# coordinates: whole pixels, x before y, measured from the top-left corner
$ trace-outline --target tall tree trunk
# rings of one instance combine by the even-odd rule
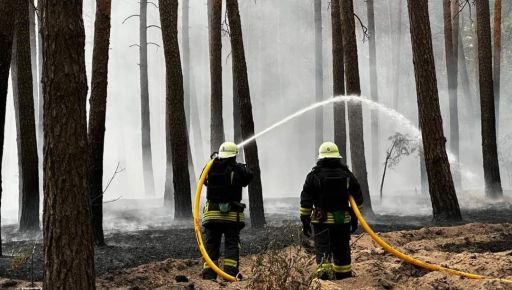
[[[208,2],[209,40],[210,62],[210,73],[211,95],[211,152],[216,152],[225,139],[224,132],[222,98],[222,45],[221,32],[222,10],[222,0],[213,0]]]
[[[499,123],[500,101],[500,85],[501,63],[501,22],[502,0],[495,0],[494,17],[494,36],[494,47],[493,70],[493,78],[495,110],[496,118],[496,133],[499,138]]]
[[[191,77],[190,56],[189,23],[189,0],[183,0],[182,7],[182,39],[183,61],[183,75],[184,97],[185,114],[186,118],[187,128],[187,135],[191,138],[192,126],[191,103],[191,99],[194,97],[191,92]],[[190,175],[192,185],[195,180],[195,173],[193,161],[193,157],[190,143],[188,143],[188,164]],[[197,130],[200,130],[200,124],[197,124]],[[198,141],[201,142],[202,138],[197,138]]]
[[[462,40],[462,33],[458,33],[458,57],[459,75],[461,82],[462,90],[463,88],[464,101],[466,104],[467,116],[473,116],[476,112],[476,106],[474,100],[475,98],[472,90],[470,87],[470,82],[467,67],[465,50],[464,49],[464,44]],[[462,15],[461,20],[461,27],[465,27],[464,21],[464,17]]]
[[[459,161],[459,136],[458,113],[457,90],[457,60],[455,48],[457,42],[455,37],[458,35],[458,18],[452,15],[452,4],[457,6],[456,11],[458,13],[458,5],[450,0],[443,0],[444,31],[445,49],[445,55],[447,74],[449,99],[450,117],[450,132],[449,147],[452,154],[454,154],[455,158]],[[453,173],[455,185],[459,188],[461,184],[460,175],[460,169],[458,165],[453,165]]]
[[[102,182],[103,176],[103,164],[106,110],[107,98],[108,74],[109,50],[109,46],[111,14],[111,0],[97,0],[94,36],[94,44],[92,66],[91,95],[90,100],[88,138],[89,149],[88,160],[88,175],[89,195],[91,200],[92,226],[95,244],[99,246],[105,245],[103,229],[103,186]]]
[[[360,184],[363,193],[364,201],[364,210],[366,214],[373,215],[372,205],[370,197],[367,176],[365,152],[363,133],[363,120],[362,107],[361,103],[348,103],[349,130],[350,146],[352,165],[352,169]],[[341,0],[341,15],[343,39],[346,85],[346,91],[347,95],[353,95],[360,96],[361,92],[359,74],[357,45],[355,31],[355,25],[353,0]]]
[[[29,3],[29,28],[30,38],[31,58],[32,78],[33,88],[34,108],[39,108],[38,107],[38,75],[37,52],[36,29],[36,14],[34,4],[31,0]],[[43,141],[38,138],[41,137],[36,134],[37,139],[37,143],[41,142]],[[35,109],[35,116],[38,116],[39,112]]]
[[[139,56],[141,99],[141,114],[142,158],[145,190],[145,194],[151,196],[155,194],[155,190],[152,160],[151,137],[150,112],[149,98],[148,79],[147,45],[147,0],[140,0],[139,29],[140,36],[139,51]]]
[[[12,78],[17,87],[13,89],[14,95],[14,102],[17,132],[20,197],[21,204],[20,213],[20,225],[19,229],[21,232],[40,231],[39,218],[39,180],[37,147],[35,125],[34,102],[33,91],[30,42],[29,1],[18,1],[16,6],[15,21],[15,30],[13,47],[12,68]]]
[[[42,0],[38,0],[38,9],[39,13],[37,14],[38,18],[38,31],[37,35],[38,37],[37,42],[38,48],[37,46],[38,62],[39,63],[38,70],[38,76],[39,81],[38,86],[38,111],[39,113],[37,117],[37,128],[38,140],[42,140],[38,144],[38,156],[43,156],[43,120],[44,110],[43,103],[44,105],[43,86],[42,80],[43,64],[43,48],[42,29],[42,25],[41,4]],[[42,172],[43,166],[43,161],[40,157],[39,164],[40,172]],[[42,182],[43,176],[40,176],[40,184],[42,187]]]
[[[87,121],[86,110],[87,82],[84,51],[85,35],[82,14],[82,1],[44,0],[42,4],[44,52],[43,74],[44,86],[44,194],[44,254],[45,262],[43,284],[43,289],[95,289],[94,252],[90,219],[90,203],[87,187]]]
[[[378,90],[377,67],[376,44],[375,15],[374,17],[374,0],[367,0],[368,35],[369,47],[370,82],[371,99],[376,102],[379,102]],[[380,154],[379,149],[380,139],[378,111],[372,109],[371,114],[371,125],[372,147],[372,174],[373,176],[372,181],[377,185],[380,165]]]
[[[503,197],[498,160],[496,136],[496,126],[494,92],[492,73],[492,59],[491,36],[490,21],[489,0],[476,0],[477,20],[478,50],[480,96],[481,114],[482,145],[484,174],[486,195],[491,198]]]
[[[340,0],[331,0],[332,40],[333,73],[333,92],[334,96],[344,95],[345,93],[344,65],[343,46],[343,38],[341,20]],[[343,158],[347,158],[347,147],[346,116],[345,112],[346,102],[341,102],[339,103],[335,103],[333,107],[334,123],[334,141],[338,146],[341,154]]]
[[[393,68],[394,68],[393,72],[394,76],[393,95],[393,109],[398,110],[398,103],[400,91],[400,73],[401,75],[400,67],[401,59],[400,55],[402,40],[402,13],[403,5],[402,0],[399,0],[398,4],[398,8],[397,23],[395,32],[397,33],[395,41],[396,41],[393,51]]]
[[[189,28],[189,0],[182,0],[182,27],[182,49],[183,53],[182,57],[183,61],[183,76],[184,96],[184,100],[185,112],[187,123],[187,129],[189,133],[191,128],[190,116],[191,118],[190,104],[190,100],[191,96],[190,91],[190,51]]]
[[[0,0],[0,11],[4,16],[0,18],[0,164],[2,164],[4,141],[5,115],[6,111],[6,102],[8,90],[8,85],[9,71],[11,63],[11,57],[13,41],[14,27],[14,15],[16,2],[11,0]],[[2,184],[2,169],[0,165],[0,257],[2,257],[1,219],[2,191],[3,193]]]
[[[186,219],[191,218],[192,214],[190,182],[188,167],[188,155],[183,153],[187,151],[188,143],[187,128],[184,104],[183,79],[178,40],[178,30],[177,26],[178,14],[178,1],[172,0],[160,0],[159,3],[160,16],[162,28],[162,37],[164,45],[164,51],[166,67],[166,90],[167,94],[166,103],[166,129],[167,135],[166,139],[167,149],[167,164],[172,164],[174,190],[175,204],[175,219]],[[168,165],[167,170],[168,175],[171,169]],[[166,185],[166,188],[171,186]]]
[[[416,82],[418,109],[423,142],[424,154],[428,177],[430,194],[433,210],[434,221],[455,220],[462,220],[445,147],[446,140],[443,133],[442,121],[440,109],[434,59],[433,54],[432,39],[428,9],[428,0],[408,0],[411,39]]]
[[[247,139],[254,135],[254,125],[247,70],[243,40],[241,23],[238,4],[238,0],[227,0],[227,8],[228,16],[231,32],[231,42],[233,66],[234,76],[233,80],[239,105],[240,112],[239,116],[240,120],[241,134],[243,139]],[[257,145],[256,139],[245,146],[244,152],[248,167],[253,171],[254,175],[253,181],[249,184],[249,205],[251,225],[256,228],[260,228],[264,226],[265,222],[264,209],[262,191],[261,176]]]
[[[314,0],[314,21],[315,31],[314,35],[315,43],[315,98],[317,102],[323,100],[323,47],[322,24],[322,0]],[[323,110],[319,109],[315,111],[315,140],[316,150],[322,144],[323,140]]]

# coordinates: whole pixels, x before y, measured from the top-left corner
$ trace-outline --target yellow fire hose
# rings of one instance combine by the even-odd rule
[[[364,230],[370,235],[373,240],[388,252],[402,260],[406,262],[431,271],[436,271],[445,272],[454,275],[461,276],[473,279],[487,279],[496,280],[501,282],[512,283],[512,280],[507,279],[503,279],[488,277],[476,274],[464,272],[448,268],[433,264],[428,263],[414,258],[407,255],[397,250],[388,244],[378,236],[366,222],[352,196],[349,197],[350,202],[355,214]]]
[[[431,271],[438,271],[474,279],[485,279],[496,280],[501,282],[512,283],[512,280],[508,279],[503,279],[488,277],[476,274],[464,272],[425,262],[411,257],[397,250],[388,244],[377,235],[366,222],[352,196],[349,197],[350,202],[355,214],[364,230],[370,235],[373,240],[391,254],[406,262]],[[214,159],[211,159],[206,165],[202,173],[196,189],[193,212],[195,233],[200,252],[205,261],[218,275],[224,279],[232,282],[237,281],[237,278],[226,273],[215,264],[208,255],[203,242],[201,230],[200,216],[199,212],[202,189],[209,171],[213,163]]]

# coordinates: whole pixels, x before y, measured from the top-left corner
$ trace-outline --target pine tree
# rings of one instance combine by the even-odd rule
[[[428,0],[408,0],[408,5],[410,24],[410,29],[416,85],[418,108],[423,143],[425,163],[428,177],[430,195],[432,204],[434,221],[441,221],[448,220],[455,221],[462,220],[453,182],[445,146],[446,140],[444,136],[440,109],[432,43],[432,39],[428,9]]]
[[[43,66],[44,94],[44,180],[43,246],[45,262],[44,267],[43,289],[95,289],[94,252],[90,219],[90,203],[87,187],[87,122],[86,111],[87,81],[84,56],[85,36],[82,14],[82,0],[71,2],[64,0],[43,0],[42,5],[43,24],[42,29],[44,44],[44,62]]]

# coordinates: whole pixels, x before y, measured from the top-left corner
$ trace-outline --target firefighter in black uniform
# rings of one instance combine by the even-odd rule
[[[211,259],[215,262],[219,261],[222,236],[223,234],[225,240],[224,263],[224,270],[226,273],[236,277],[239,273],[239,253],[240,231],[245,225],[245,219],[244,212],[245,205],[241,203],[242,197],[242,188],[247,186],[253,178],[253,173],[249,170],[245,164],[236,163],[236,157],[238,153],[238,149],[237,145],[231,142],[225,142],[220,146],[217,158],[215,159],[209,172],[206,180],[207,192],[207,200],[203,212],[203,220],[205,243],[205,247]],[[217,279],[217,274],[209,267],[208,263],[204,263],[202,275],[202,279]]]
[[[363,199],[359,183],[347,166],[343,164],[336,143],[326,142],[320,146],[317,164],[307,176],[301,195],[300,210],[300,216],[303,226],[303,233],[310,238],[311,232],[311,223],[313,227],[317,267],[317,276],[321,279],[327,280],[348,278],[352,276],[350,245],[350,236],[357,228],[357,221],[349,204],[348,196],[352,195],[358,205],[362,205]]]

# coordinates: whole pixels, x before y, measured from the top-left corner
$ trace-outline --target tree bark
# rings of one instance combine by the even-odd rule
[[[233,66],[234,76],[233,81],[240,110],[239,114],[242,138],[247,139],[254,135],[254,125],[247,70],[243,40],[241,23],[238,4],[238,0],[227,0],[227,10],[231,33],[231,42]],[[256,228],[264,227],[265,221],[260,169],[257,145],[255,140],[245,146],[244,151],[246,161],[248,166],[254,174],[253,180],[249,186],[249,205],[251,225]]]
[[[44,254],[45,262],[43,284],[43,289],[95,289],[94,253],[90,220],[90,202],[87,189],[87,124],[86,109],[87,83],[84,52],[85,36],[82,14],[82,1],[43,0],[42,7],[43,22],[42,29],[44,44],[43,80],[44,84],[44,184]]]
[[[373,215],[372,205],[370,197],[367,175],[365,152],[363,133],[363,122],[362,107],[361,103],[349,103],[348,107],[349,129],[350,147],[353,172],[360,184],[364,200],[364,211],[369,215]],[[341,0],[341,15],[343,38],[344,55],[346,86],[346,91],[347,95],[351,95],[360,96],[361,92],[359,74],[357,45],[355,31],[355,25],[353,0]]]
[[[6,103],[8,90],[9,68],[10,70],[14,28],[14,15],[16,2],[11,0],[0,0],[0,13],[5,16],[0,18],[0,164],[2,164],[4,143],[4,133],[5,123]],[[2,191],[3,193],[2,184],[2,169],[0,165],[0,257],[2,257],[1,219]]]
[[[367,0],[368,35],[369,51],[370,81],[370,89],[371,99],[376,102],[379,102],[378,88],[377,67],[376,44],[375,16],[374,13],[374,0]],[[378,176],[380,164],[380,156],[379,147],[380,141],[379,122],[379,115],[377,110],[371,110],[371,125],[372,147],[372,172],[374,185],[378,182]]]
[[[94,36],[94,44],[92,66],[91,95],[90,100],[88,138],[89,149],[88,160],[88,174],[89,196],[91,200],[92,226],[95,244],[99,246],[105,245],[103,229],[103,164],[106,110],[107,100],[108,73],[109,51],[109,43],[111,23],[111,0],[97,0]]]
[[[175,219],[188,219],[192,217],[191,193],[188,166],[188,154],[186,154],[188,146],[187,128],[184,103],[183,79],[178,40],[178,30],[177,26],[178,14],[178,1],[174,0],[160,0],[159,5],[166,69],[166,89],[167,95],[166,100],[167,164],[172,164],[175,211]],[[167,175],[170,174],[171,169],[168,165],[167,170]],[[167,183],[166,188],[171,187]]]
[[[477,20],[478,49],[479,77],[481,116],[482,144],[484,174],[486,195],[490,198],[498,198],[503,196],[501,182],[498,159],[496,139],[496,129],[495,106],[493,80],[492,73],[492,59],[491,36],[490,21],[489,0],[476,0]]]
[[[341,20],[340,0],[331,0],[332,42],[333,72],[333,92],[334,96],[344,95],[345,93],[344,65],[343,38]],[[334,125],[334,141],[337,145],[343,158],[347,158],[347,147],[346,116],[345,112],[346,102],[340,102],[338,103],[334,103],[333,107]]]
[[[500,85],[501,63],[501,37],[502,39],[501,30],[501,22],[502,0],[495,0],[494,17],[494,36],[494,47],[493,70],[494,101],[495,103],[496,125],[496,132],[498,138],[499,136],[499,123],[500,101]]]
[[[314,0],[314,23],[315,31],[314,35],[315,43],[315,98],[317,102],[322,101],[323,99],[323,46],[322,23],[322,0]],[[315,139],[317,150],[324,140],[323,133],[323,109],[319,109],[315,111]]]
[[[458,113],[457,90],[457,67],[456,46],[458,49],[456,35],[458,35],[458,17],[452,14],[452,6],[456,6],[456,14],[458,11],[458,4],[452,2],[452,0],[443,0],[444,31],[445,49],[445,55],[449,98],[450,118],[450,131],[449,147],[452,154],[454,154],[455,158],[459,161],[459,134]],[[457,188],[460,188],[461,183],[460,176],[460,169],[458,165],[453,165],[453,171],[454,181]]]
[[[208,2],[209,33],[210,55],[210,73],[211,95],[211,152],[216,152],[224,140],[225,139],[224,132],[222,98],[222,45],[221,32],[222,10],[222,0],[213,0]]]
[[[37,146],[35,124],[34,104],[32,70],[31,61],[29,7],[29,1],[17,1],[15,16],[15,28],[13,48],[12,67],[12,79],[17,88],[13,88],[16,125],[17,132],[20,197],[21,204],[20,213],[20,225],[19,230],[22,232],[40,231],[39,216],[39,180]]]
[[[438,221],[451,220],[455,221],[462,220],[453,182],[445,146],[446,139],[443,134],[442,120],[440,110],[432,43],[432,38],[428,10],[428,0],[408,0],[408,5],[414,68],[415,72],[418,108],[420,123],[422,134],[424,153],[434,220]]]
[[[152,160],[151,137],[150,112],[149,98],[148,79],[147,47],[147,0],[140,0],[139,28],[140,40],[139,56],[141,99],[141,125],[142,147],[142,158],[145,190],[145,194],[151,196],[155,194],[155,190]]]
[[[36,29],[36,14],[34,4],[31,0],[29,3],[29,29],[30,37],[31,59],[32,76],[33,88],[34,108],[38,108],[38,75],[37,52]],[[39,139],[39,136],[36,132],[36,139],[38,144],[43,141]],[[35,116],[38,116],[39,111],[35,109]]]

